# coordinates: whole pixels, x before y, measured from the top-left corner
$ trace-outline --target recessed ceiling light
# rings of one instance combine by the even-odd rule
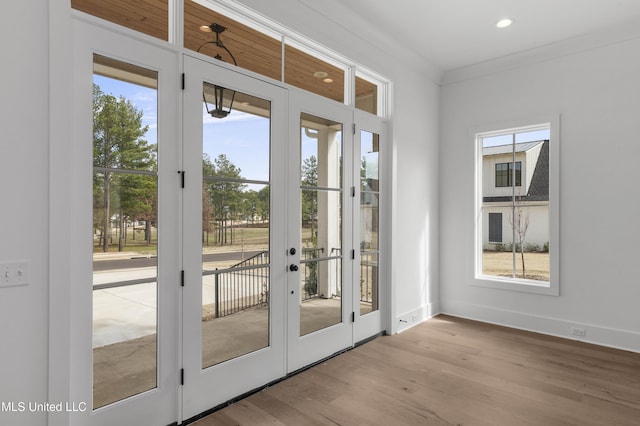
[[[313,74],[315,78],[324,78],[328,76],[328,73],[323,71],[318,71]]]
[[[323,82],[328,83],[333,83],[333,79],[329,78],[325,78],[324,80],[323,78]]]
[[[509,18],[505,18],[503,19],[502,19],[496,23],[496,27],[500,29],[509,27],[513,22],[513,20]]]

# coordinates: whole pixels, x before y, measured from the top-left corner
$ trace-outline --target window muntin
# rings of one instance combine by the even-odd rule
[[[552,285],[551,272],[554,261],[552,256],[557,256],[552,240],[558,241],[552,233],[552,223],[557,214],[552,209],[556,208],[553,192],[557,186],[551,176],[558,176],[550,165],[558,166],[552,156],[558,152],[551,137],[551,124],[476,134],[477,148],[476,180],[478,221],[476,225],[477,245],[476,277],[478,285],[548,294],[557,294],[557,281]]]

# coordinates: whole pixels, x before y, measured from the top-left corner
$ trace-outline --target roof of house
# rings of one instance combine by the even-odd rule
[[[549,201],[549,141],[543,141],[544,143],[541,150],[536,164],[527,195],[527,200],[532,201]]]
[[[526,144],[538,144],[543,143],[542,147],[539,154],[529,187],[528,192],[526,196],[516,196],[516,201],[549,201],[549,140],[535,142]],[[512,200],[512,196],[500,196],[496,197],[483,197],[483,202],[507,202]],[[531,149],[530,147],[521,151],[525,151]],[[524,143],[515,145],[525,145]],[[500,147],[491,147],[495,149]]]
[[[513,144],[508,144],[506,145],[492,146],[483,148],[483,156],[495,155],[504,154],[508,154],[513,152]],[[530,150],[545,142],[544,139],[540,141],[527,142],[515,143],[515,152],[525,152]]]

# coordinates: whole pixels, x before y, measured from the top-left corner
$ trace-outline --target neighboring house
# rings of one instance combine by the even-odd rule
[[[549,140],[515,144],[515,153],[511,144],[483,148],[483,202],[482,206],[483,216],[483,249],[488,250],[510,250],[513,237],[512,217],[520,214],[522,227],[527,226],[525,238],[525,251],[542,251],[549,240]],[[515,178],[515,205],[514,203],[513,182]],[[518,242],[517,235],[514,240]]]

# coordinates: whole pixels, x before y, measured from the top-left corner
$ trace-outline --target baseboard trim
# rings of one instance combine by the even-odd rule
[[[491,307],[460,302],[447,302],[442,304],[441,313],[463,318],[534,332],[550,335],[633,352],[640,353],[640,333],[632,331],[604,327],[593,324],[570,321]],[[585,331],[584,337],[579,337],[572,334],[572,328],[578,328]]]
[[[431,318],[439,313],[438,307],[432,303],[428,303],[416,309],[397,316],[395,322],[394,327],[392,330],[392,334],[399,333],[411,328]]]

